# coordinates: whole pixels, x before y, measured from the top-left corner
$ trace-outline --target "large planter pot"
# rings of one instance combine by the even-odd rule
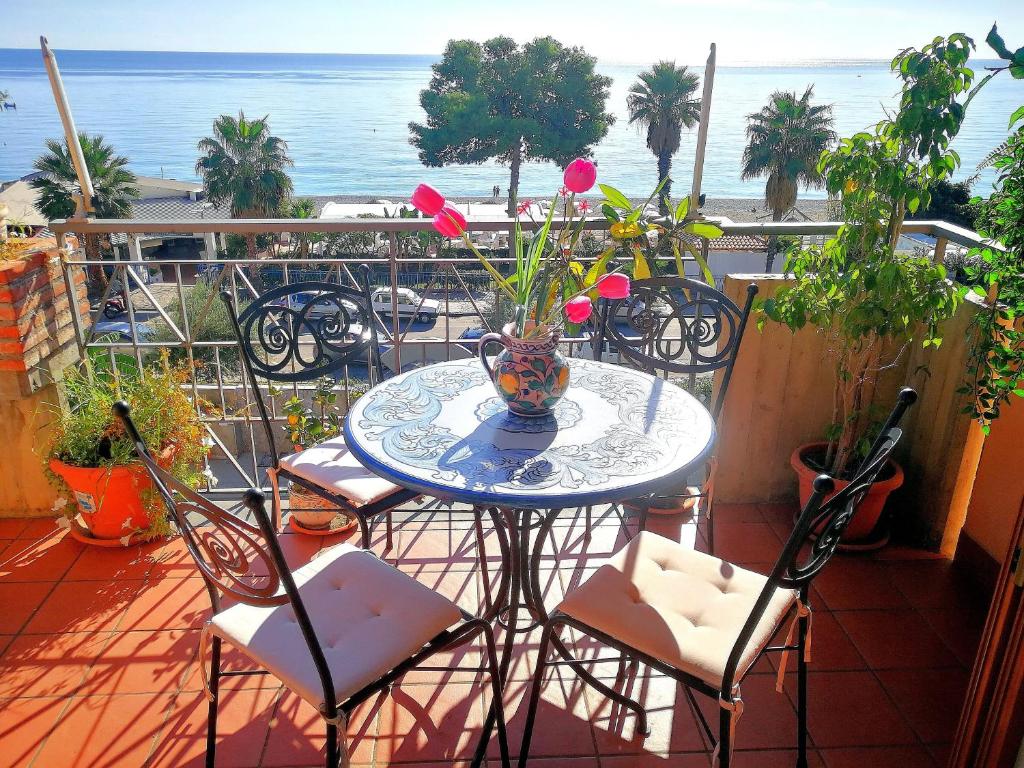
[[[525,339],[516,337],[511,323],[503,328],[502,333],[488,333],[480,338],[479,356],[499,395],[506,403],[509,411],[519,416],[540,417],[549,415],[569,386],[569,369],[567,361],[558,349],[559,334],[551,328],[534,338]],[[500,344],[503,348],[491,364],[485,358],[485,347],[491,343]]]
[[[149,528],[154,519],[143,502],[143,493],[153,488],[152,482],[142,463],[120,466],[95,468],[74,466],[52,457],[49,463],[50,469],[64,481],[71,490],[78,509],[91,537],[100,540],[116,540]],[[156,457],[157,464],[165,468],[170,466],[177,450],[171,444]]]
[[[352,529],[357,523],[356,517],[341,510],[334,503],[296,483],[291,483],[289,490],[289,509],[291,525],[301,532],[314,534],[339,533]]]
[[[842,542],[849,544],[868,541],[875,530],[882,513],[889,494],[901,486],[904,478],[902,468],[895,462],[890,459],[888,463],[888,470],[883,469],[879,480],[874,483],[861,503],[843,535]],[[790,463],[797,475],[801,508],[805,507],[813,491],[813,481],[822,471],[807,465],[806,456],[816,454],[823,454],[827,447],[827,443],[820,442],[800,446],[791,454]],[[836,493],[849,486],[849,481],[835,479]]]
[[[73,466],[56,459],[50,459],[50,469],[62,478],[71,490],[81,516],[93,538],[115,540],[137,531],[149,528],[153,521],[142,500],[142,493],[152,487],[151,481],[142,464],[104,468],[89,468]]]

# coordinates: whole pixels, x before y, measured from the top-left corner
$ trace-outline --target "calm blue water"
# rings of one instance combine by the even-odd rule
[[[508,170],[492,164],[425,169],[408,141],[408,122],[422,119],[417,94],[428,84],[433,56],[244,54],[65,51],[57,55],[78,128],[103,134],[140,174],[194,180],[195,146],[218,114],[243,110],[250,116],[269,115],[273,132],[287,140],[295,164],[292,175],[299,194],[367,194],[402,198],[420,181],[429,181],[450,194],[488,195],[494,183],[507,187]],[[721,67],[717,70],[703,188],[709,195],[719,197],[761,197],[763,181],[740,181],[740,159],[744,143],[745,115],[760,108],[774,89],[800,90],[814,82],[818,99],[834,104],[837,129],[844,136],[874,123],[893,102],[898,83],[884,63],[856,63],[795,67]],[[60,136],[60,127],[39,51],[0,49],[0,85],[18,103],[17,111],[0,112],[0,181],[28,173],[46,138]],[[609,106],[619,119],[596,150],[602,179],[638,196],[649,193],[656,179],[656,164],[638,132],[626,120],[626,93],[639,67],[601,65],[600,70],[614,79]],[[1024,86],[1004,75],[995,79],[975,101],[955,146],[964,160],[959,176],[970,175],[979,161],[1006,136],[1007,117],[1024,99]],[[522,192],[526,195],[551,194],[560,183],[560,171],[549,164],[529,164],[522,174]],[[696,130],[685,135],[672,172],[682,189],[690,186]],[[986,194],[993,178],[988,170],[974,188]],[[809,191],[806,197],[824,197],[821,191]]]

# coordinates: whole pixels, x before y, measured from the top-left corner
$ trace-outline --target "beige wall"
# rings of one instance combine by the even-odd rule
[[[990,433],[984,442],[976,477],[967,509],[963,532],[998,562],[1002,562],[1010,548],[1014,525],[1024,497],[1024,407],[1024,403],[1017,401],[1002,408],[1000,417],[992,425]]]
[[[788,500],[796,497],[796,479],[788,461],[797,446],[820,439],[832,418],[832,385],[835,367],[827,352],[825,337],[812,327],[793,333],[786,327],[768,321],[759,332],[753,319],[741,346],[720,427],[716,497],[721,501],[742,502]],[[897,455],[907,475],[904,487],[892,498],[898,509],[897,526],[917,542],[932,549],[944,549],[947,522],[954,521],[958,529],[970,495],[956,497],[972,474],[977,455],[972,456],[968,438],[971,420],[959,412],[963,400],[955,391],[962,382],[967,358],[967,330],[977,306],[968,302],[943,329],[944,343],[937,351],[916,346],[905,351],[896,366],[879,377],[875,400],[882,415],[893,405],[898,388],[909,383],[921,396],[904,424],[906,435]],[[762,275],[729,275],[725,282],[725,293],[740,305],[748,283],[758,283],[760,298],[772,295],[787,279]],[[959,513],[953,506],[956,502],[964,507]]]

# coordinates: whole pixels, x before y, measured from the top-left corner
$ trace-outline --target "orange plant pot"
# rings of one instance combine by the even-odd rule
[[[153,522],[153,516],[146,510],[142,497],[143,493],[153,487],[149,476],[141,463],[123,466],[92,468],[72,466],[52,457],[49,463],[51,470],[65,481],[71,490],[78,509],[91,535],[98,539],[119,539],[134,532],[147,529]],[[173,459],[174,449],[172,445],[161,453],[157,460],[161,466],[168,467]]]
[[[895,462],[890,459],[889,464],[892,473],[874,483],[855,513],[842,537],[842,541],[850,543],[866,540],[872,535],[881,516],[889,494],[903,484],[904,476],[902,468]],[[801,510],[805,507],[813,491],[813,481],[821,472],[807,465],[804,457],[816,451],[824,451],[827,447],[827,443],[819,442],[800,446],[791,454],[790,463],[798,478]],[[835,479],[836,493],[849,486],[849,481]]]

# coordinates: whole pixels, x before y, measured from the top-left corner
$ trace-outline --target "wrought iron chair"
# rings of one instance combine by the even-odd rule
[[[658,277],[633,281],[630,298],[603,301],[593,350],[598,361],[606,348],[618,353],[620,361],[666,379],[673,375],[688,377],[691,391],[698,375],[723,371],[718,391],[711,404],[711,412],[716,424],[721,413],[753,302],[758,290],[755,284],[748,285],[744,307],[740,307],[718,290],[703,282],[681,277]],[[680,494],[654,496],[626,503],[639,512],[638,532],[645,529],[649,508],[667,503],[678,504],[683,511],[690,510],[695,520],[704,519],[709,553],[714,553],[714,529],[712,509],[717,461],[713,455],[706,464],[702,487],[689,486]],[[587,529],[589,534],[590,515],[588,510]],[[628,327],[625,332],[618,323]]]
[[[823,474],[814,481],[814,490],[769,576],[763,576],[649,532],[641,532],[579,587],[569,592],[545,624],[528,707],[519,766],[526,764],[544,673],[549,664],[568,664],[590,685],[637,715],[639,731],[647,733],[646,714],[641,705],[597,679],[569,651],[557,636],[566,625],[621,653],[623,659],[636,660],[680,682],[715,750],[720,768],[729,768],[736,722],[744,710],[739,684],[764,652],[780,652],[778,690],[782,685],[789,652],[797,652],[798,690],[798,768],[806,768],[807,659],[810,607],[808,599],[810,584],[832,556],[844,530],[902,435],[898,423],[917,396],[911,388],[902,390],[888,420],[850,483],[833,496],[834,480]],[[720,702],[719,732],[717,738],[693,699],[694,690]],[[768,646],[789,618],[789,629],[782,645]],[[547,661],[552,644],[563,661]]]
[[[392,509],[419,495],[374,474],[352,456],[341,434],[316,446],[281,457],[277,449],[273,424],[257,376],[270,382],[289,383],[309,382],[347,370],[348,366],[365,363],[371,384],[384,378],[378,347],[376,318],[371,306],[368,267],[358,268],[359,290],[334,283],[307,281],[273,288],[238,312],[229,292],[221,292],[236,334],[243,366],[270,446],[272,465],[268,471],[274,495],[275,530],[281,527],[280,485],[282,478],[307,489],[357,517],[362,536],[362,547],[369,548],[372,522],[380,516],[386,517],[387,549],[392,547]],[[292,297],[314,295],[316,299],[298,306]]]
[[[326,767],[335,768],[345,752],[344,739],[348,716],[361,703],[388,688],[408,671],[419,667],[433,655],[483,636],[487,651],[486,665],[492,691],[491,720],[496,720],[502,764],[509,765],[496,647],[490,625],[368,552],[348,544],[339,544],[293,572],[286,563],[262,493],[251,489],[244,495],[244,504],[255,519],[255,525],[213,504],[156,465],[131,419],[127,404],[119,401],[114,407],[206,584],[214,612],[201,633],[201,666],[209,702],[206,766],[215,765],[217,710],[220,677],[271,673],[318,710],[326,727]],[[229,642],[262,666],[261,670],[221,671],[221,642]],[[483,755],[490,736],[490,727],[484,727],[478,752]],[[234,604],[224,609],[220,596],[227,596]],[[206,673],[206,655],[210,662],[210,674]]]

